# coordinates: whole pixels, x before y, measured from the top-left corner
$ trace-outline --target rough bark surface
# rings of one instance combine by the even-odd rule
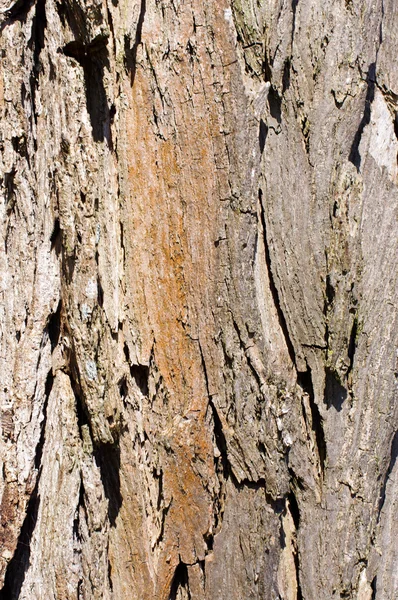
[[[248,598],[270,600],[392,600],[398,597],[397,337],[398,95],[398,12],[393,0],[0,0],[0,144],[1,224],[0,273],[1,373],[0,596],[1,600],[240,600]]]

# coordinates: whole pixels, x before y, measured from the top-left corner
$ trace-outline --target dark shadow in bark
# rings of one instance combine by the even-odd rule
[[[293,489],[288,495],[285,502],[283,515],[289,510],[293,520],[296,531],[296,534],[299,528],[300,520],[300,515],[296,497],[293,491]],[[297,600],[303,600],[303,598],[300,581],[300,566],[299,555],[297,547],[295,545],[294,549],[293,556],[296,574],[297,592]],[[286,547],[286,535],[283,526],[283,522],[281,519],[280,533],[279,538],[280,544],[280,548],[283,549]]]
[[[20,533],[16,549],[13,557],[8,565],[5,576],[4,585],[0,592],[0,600],[18,600],[30,562],[30,543],[36,524],[40,502],[40,498],[38,492],[39,477],[38,476],[34,490],[28,503],[26,514]]]
[[[24,23],[26,22],[27,15],[34,4],[36,0],[17,0],[9,10],[4,13],[4,21],[0,25],[0,33],[9,25],[11,25],[14,21],[18,20]]]
[[[187,567],[184,563],[180,562],[175,571],[171,587],[170,593],[169,600],[176,600],[179,589],[181,588],[185,590],[189,593],[188,572]]]
[[[67,0],[62,3],[57,3],[57,9],[62,23],[66,28],[68,25],[74,36],[74,40],[69,43],[62,49],[64,54],[75,59],[83,68],[85,84],[87,110],[90,117],[94,141],[100,142],[107,138],[108,145],[113,146],[110,134],[110,115],[104,82],[104,69],[110,69],[109,56],[107,47],[108,35],[100,34],[93,39],[89,38],[90,27],[87,22],[88,16],[76,0]],[[94,14],[90,13],[90,18],[99,26],[103,21],[102,10],[98,7]]]
[[[262,70],[264,77],[264,81],[267,82],[271,82],[272,78],[272,70],[271,59],[268,59],[267,51],[267,47],[265,50],[264,59],[262,65]]]
[[[128,395],[128,386],[126,376],[124,376],[119,380],[118,384],[120,397],[122,398],[122,399],[124,403]]]
[[[389,464],[381,489],[380,493],[379,508],[379,518],[385,502],[386,493],[386,489],[389,478],[394,468],[398,455],[398,429],[394,435],[391,445],[390,458]]]
[[[104,69],[110,70],[109,56],[107,46],[108,38],[105,36],[98,36],[91,43],[87,44],[77,40],[70,42],[63,48],[63,52],[66,56],[74,58],[81,66],[83,69],[85,85],[87,110],[89,114],[91,123],[94,141],[101,142],[106,138],[110,147],[112,143],[110,131],[110,121],[111,117],[108,105],[104,81]]]
[[[222,472],[224,480],[228,479],[230,475],[230,466],[227,453],[227,444],[225,436],[223,430],[221,421],[216,408],[212,400],[209,396],[209,405],[212,410],[214,426],[214,432],[216,444],[220,454],[221,460]]]
[[[311,370],[309,366],[305,372],[297,372],[297,381],[304,392],[308,394],[310,404],[312,420],[312,429],[314,432],[317,445],[321,471],[324,472],[324,468],[326,457],[326,444],[323,426],[323,421],[318,407],[315,401],[312,379]]]
[[[137,61],[137,54],[138,48],[141,43],[142,39],[142,31],[146,10],[146,0],[141,0],[141,4],[140,11],[136,32],[135,39],[131,47],[131,38],[128,34],[124,36],[125,64],[126,70],[130,73],[131,83],[133,87],[136,73]]]
[[[291,41],[293,44],[294,33],[295,35],[296,23],[296,19],[297,7],[299,0],[292,0],[292,12],[293,16],[292,21],[292,28]]]
[[[31,37],[28,42],[28,47],[33,53],[33,68],[30,77],[30,90],[32,109],[32,115],[34,120],[37,121],[36,106],[36,90],[38,89],[40,72],[42,71],[42,65],[40,59],[40,55],[45,43],[45,31],[47,26],[47,22],[45,6],[45,0],[36,0],[35,15],[32,22]],[[35,147],[37,142],[34,139]]]
[[[108,500],[108,516],[111,526],[115,526],[116,520],[122,504],[122,497],[120,489],[121,485],[120,480],[120,448],[117,443],[115,444],[104,444],[98,447],[95,452],[96,461],[101,473],[101,477],[104,488],[105,495]]]
[[[76,0],[66,0],[62,2],[56,2],[56,8],[63,26],[65,27],[69,26],[76,40],[82,42],[88,43],[87,32],[86,14],[80,5]]]
[[[40,439],[36,449],[35,462],[35,468],[39,471],[38,478],[39,479],[41,472],[41,461],[44,447],[45,437],[45,433],[47,416],[48,402],[53,386],[54,380],[54,376],[51,369],[48,373],[45,384],[45,400],[43,408],[43,419],[41,423],[41,430]]]
[[[259,143],[261,155],[263,153],[268,133],[268,128],[265,122],[261,119],[260,121],[259,130]]]
[[[343,404],[347,397],[347,391],[345,387],[340,383],[336,374],[332,370],[326,369],[325,380],[324,402],[329,410],[333,406],[339,413],[342,409]]]
[[[53,230],[51,236],[50,235],[51,250],[54,250],[58,258],[60,254],[62,247],[62,231],[60,227],[60,222],[59,218],[56,218],[54,222]]]
[[[348,355],[350,362],[347,372],[347,378],[353,369],[355,353],[357,345],[358,327],[358,319],[355,315],[353,322],[351,330],[349,343],[348,350]]]
[[[149,366],[143,365],[138,365],[132,364],[134,365],[130,365],[130,373],[132,378],[136,383],[141,392],[144,396],[148,396],[149,392],[149,373],[150,369]]]
[[[62,302],[60,299],[56,312],[51,314],[48,320],[47,330],[51,344],[52,351],[54,350],[58,343],[60,335],[61,325],[61,316]]]
[[[377,576],[375,576],[372,581],[371,583],[371,587],[372,593],[371,600],[376,600],[377,588]]]
[[[326,284],[325,293],[326,293],[324,309],[324,313],[326,316],[328,308],[332,306],[335,296],[335,289],[332,283],[330,274],[328,274],[326,278]]]
[[[29,155],[27,147],[27,138],[25,133],[22,134],[18,136],[12,136],[11,141],[14,151],[20,155],[21,157],[26,158],[26,159],[29,164]]]
[[[5,195],[7,215],[11,214],[14,208],[15,204],[15,181],[16,170],[14,166],[10,171],[4,174],[4,181]]]
[[[40,503],[40,497],[38,492],[41,473],[41,464],[45,440],[45,430],[46,426],[48,401],[52,389],[54,378],[51,370],[49,371],[45,385],[45,400],[43,408],[43,419],[41,425],[41,430],[40,439],[36,449],[35,461],[34,465],[38,472],[34,489],[30,497],[27,505],[25,517],[21,528],[15,552],[6,570],[3,588],[0,591],[0,600],[18,600],[30,562],[30,544],[37,520]]]
[[[272,86],[271,86],[269,90],[268,98],[268,102],[271,116],[280,124],[282,119],[281,112],[282,101],[277,90]]]
[[[283,87],[282,89],[282,93],[283,95],[286,91],[286,90],[290,88],[290,79],[291,61],[288,57],[285,61],[282,82]]]
[[[300,514],[298,505],[296,497],[293,491],[292,491],[288,494],[288,498],[290,510],[296,530],[300,529],[299,528],[300,522]]]
[[[148,396],[149,392],[149,381],[150,367],[146,365],[138,364],[131,364],[130,357],[130,352],[127,343],[124,343],[124,347],[123,349],[126,361],[129,366],[131,378],[136,384],[144,396]]]
[[[359,147],[364,128],[370,123],[371,111],[371,105],[374,99],[375,94],[376,74],[376,63],[370,63],[366,79],[367,87],[367,91],[363,116],[360,123],[352,144],[349,156],[349,161],[356,167],[358,172],[359,172],[361,164],[361,157],[359,151]]]
[[[295,353],[292,341],[289,332],[283,309],[280,302],[279,292],[275,282],[274,273],[272,269],[270,250],[267,234],[267,227],[265,213],[263,194],[261,187],[258,192],[260,207],[260,217],[263,230],[265,257],[270,285],[270,289],[275,307],[277,312],[279,323],[281,327],[289,354],[293,364],[296,363]]]

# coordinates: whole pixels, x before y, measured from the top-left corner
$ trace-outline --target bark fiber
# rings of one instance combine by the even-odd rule
[[[398,140],[398,13],[395,0],[0,0],[0,184],[1,198],[0,297],[1,407],[0,478],[0,600],[332,600],[395,600],[398,596],[398,438],[397,434]]]

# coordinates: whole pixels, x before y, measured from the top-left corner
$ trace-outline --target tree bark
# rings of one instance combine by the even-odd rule
[[[0,253],[1,390],[0,600],[240,600],[244,599],[285,600],[392,600],[398,597],[398,520],[397,290],[398,14],[393,0],[263,0],[0,0],[0,165],[2,242]]]

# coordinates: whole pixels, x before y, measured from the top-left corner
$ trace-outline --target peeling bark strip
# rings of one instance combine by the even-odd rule
[[[2,239],[0,254],[0,333],[1,369],[0,598],[6,600],[201,600],[254,598],[264,600],[392,599],[398,597],[397,347],[398,72],[396,66],[398,15],[393,0],[331,2],[258,2],[254,0],[48,0],[0,2],[0,195]]]

